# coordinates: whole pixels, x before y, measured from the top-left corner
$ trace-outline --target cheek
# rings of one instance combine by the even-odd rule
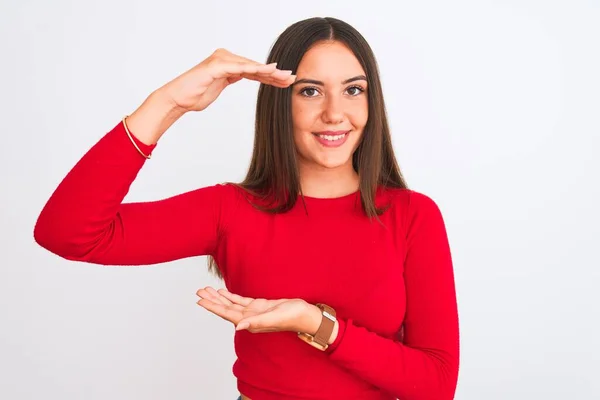
[[[297,149],[300,153],[304,153],[303,149],[307,147],[308,136],[307,136],[306,132],[309,132],[312,126],[310,115],[307,110],[300,107],[295,107],[297,108],[293,108],[292,114],[293,128],[293,137],[295,145]]]
[[[295,129],[300,130],[309,130],[313,127],[315,120],[318,116],[318,111],[313,107],[309,107],[305,105],[292,103],[292,118]]]
[[[366,100],[359,103],[354,104],[349,115],[352,125],[359,129],[364,128],[368,120],[368,104]]]

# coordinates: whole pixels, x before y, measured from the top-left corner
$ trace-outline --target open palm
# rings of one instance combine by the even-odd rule
[[[231,322],[236,326],[236,330],[246,329],[252,332],[299,331],[306,321],[301,320],[307,315],[308,303],[300,299],[281,299],[273,300],[244,297],[232,293],[224,289],[215,290],[214,288],[209,287],[198,290],[197,295],[201,298],[197,303],[204,308],[226,320]]]

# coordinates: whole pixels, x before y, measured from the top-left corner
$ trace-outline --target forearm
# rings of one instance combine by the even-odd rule
[[[340,336],[332,349],[328,351],[330,360],[359,377],[403,400],[449,400],[453,399],[457,381],[458,369],[458,340],[450,337],[446,344],[432,348],[420,348],[412,347],[390,338],[386,338],[354,324],[352,320],[340,320]]]
[[[127,119],[127,125],[130,131],[138,140],[147,145],[151,145],[156,144],[162,135],[180,118],[185,114],[185,111],[178,107],[170,98],[163,87],[152,93]]]
[[[332,361],[361,378],[384,390],[404,400],[444,400],[453,398],[458,370],[458,339],[451,334],[457,330],[451,330],[446,336],[446,343],[439,348],[412,348],[392,339],[386,338],[355,325],[352,320],[338,319],[329,340],[330,347],[326,351]],[[315,335],[322,319],[321,310],[312,304],[308,306],[303,331]]]

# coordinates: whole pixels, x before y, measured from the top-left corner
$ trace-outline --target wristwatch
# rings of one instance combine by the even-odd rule
[[[321,323],[315,335],[302,332],[298,332],[298,337],[302,340],[316,348],[322,351],[326,350],[328,347],[328,342],[332,334],[336,320],[336,313],[333,308],[323,303],[315,304],[322,311],[322,318]]]

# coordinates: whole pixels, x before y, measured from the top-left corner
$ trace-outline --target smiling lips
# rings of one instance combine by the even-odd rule
[[[320,144],[326,147],[338,147],[342,145],[347,139],[349,135],[350,131],[346,130],[347,131],[329,131],[315,132],[314,135]]]

